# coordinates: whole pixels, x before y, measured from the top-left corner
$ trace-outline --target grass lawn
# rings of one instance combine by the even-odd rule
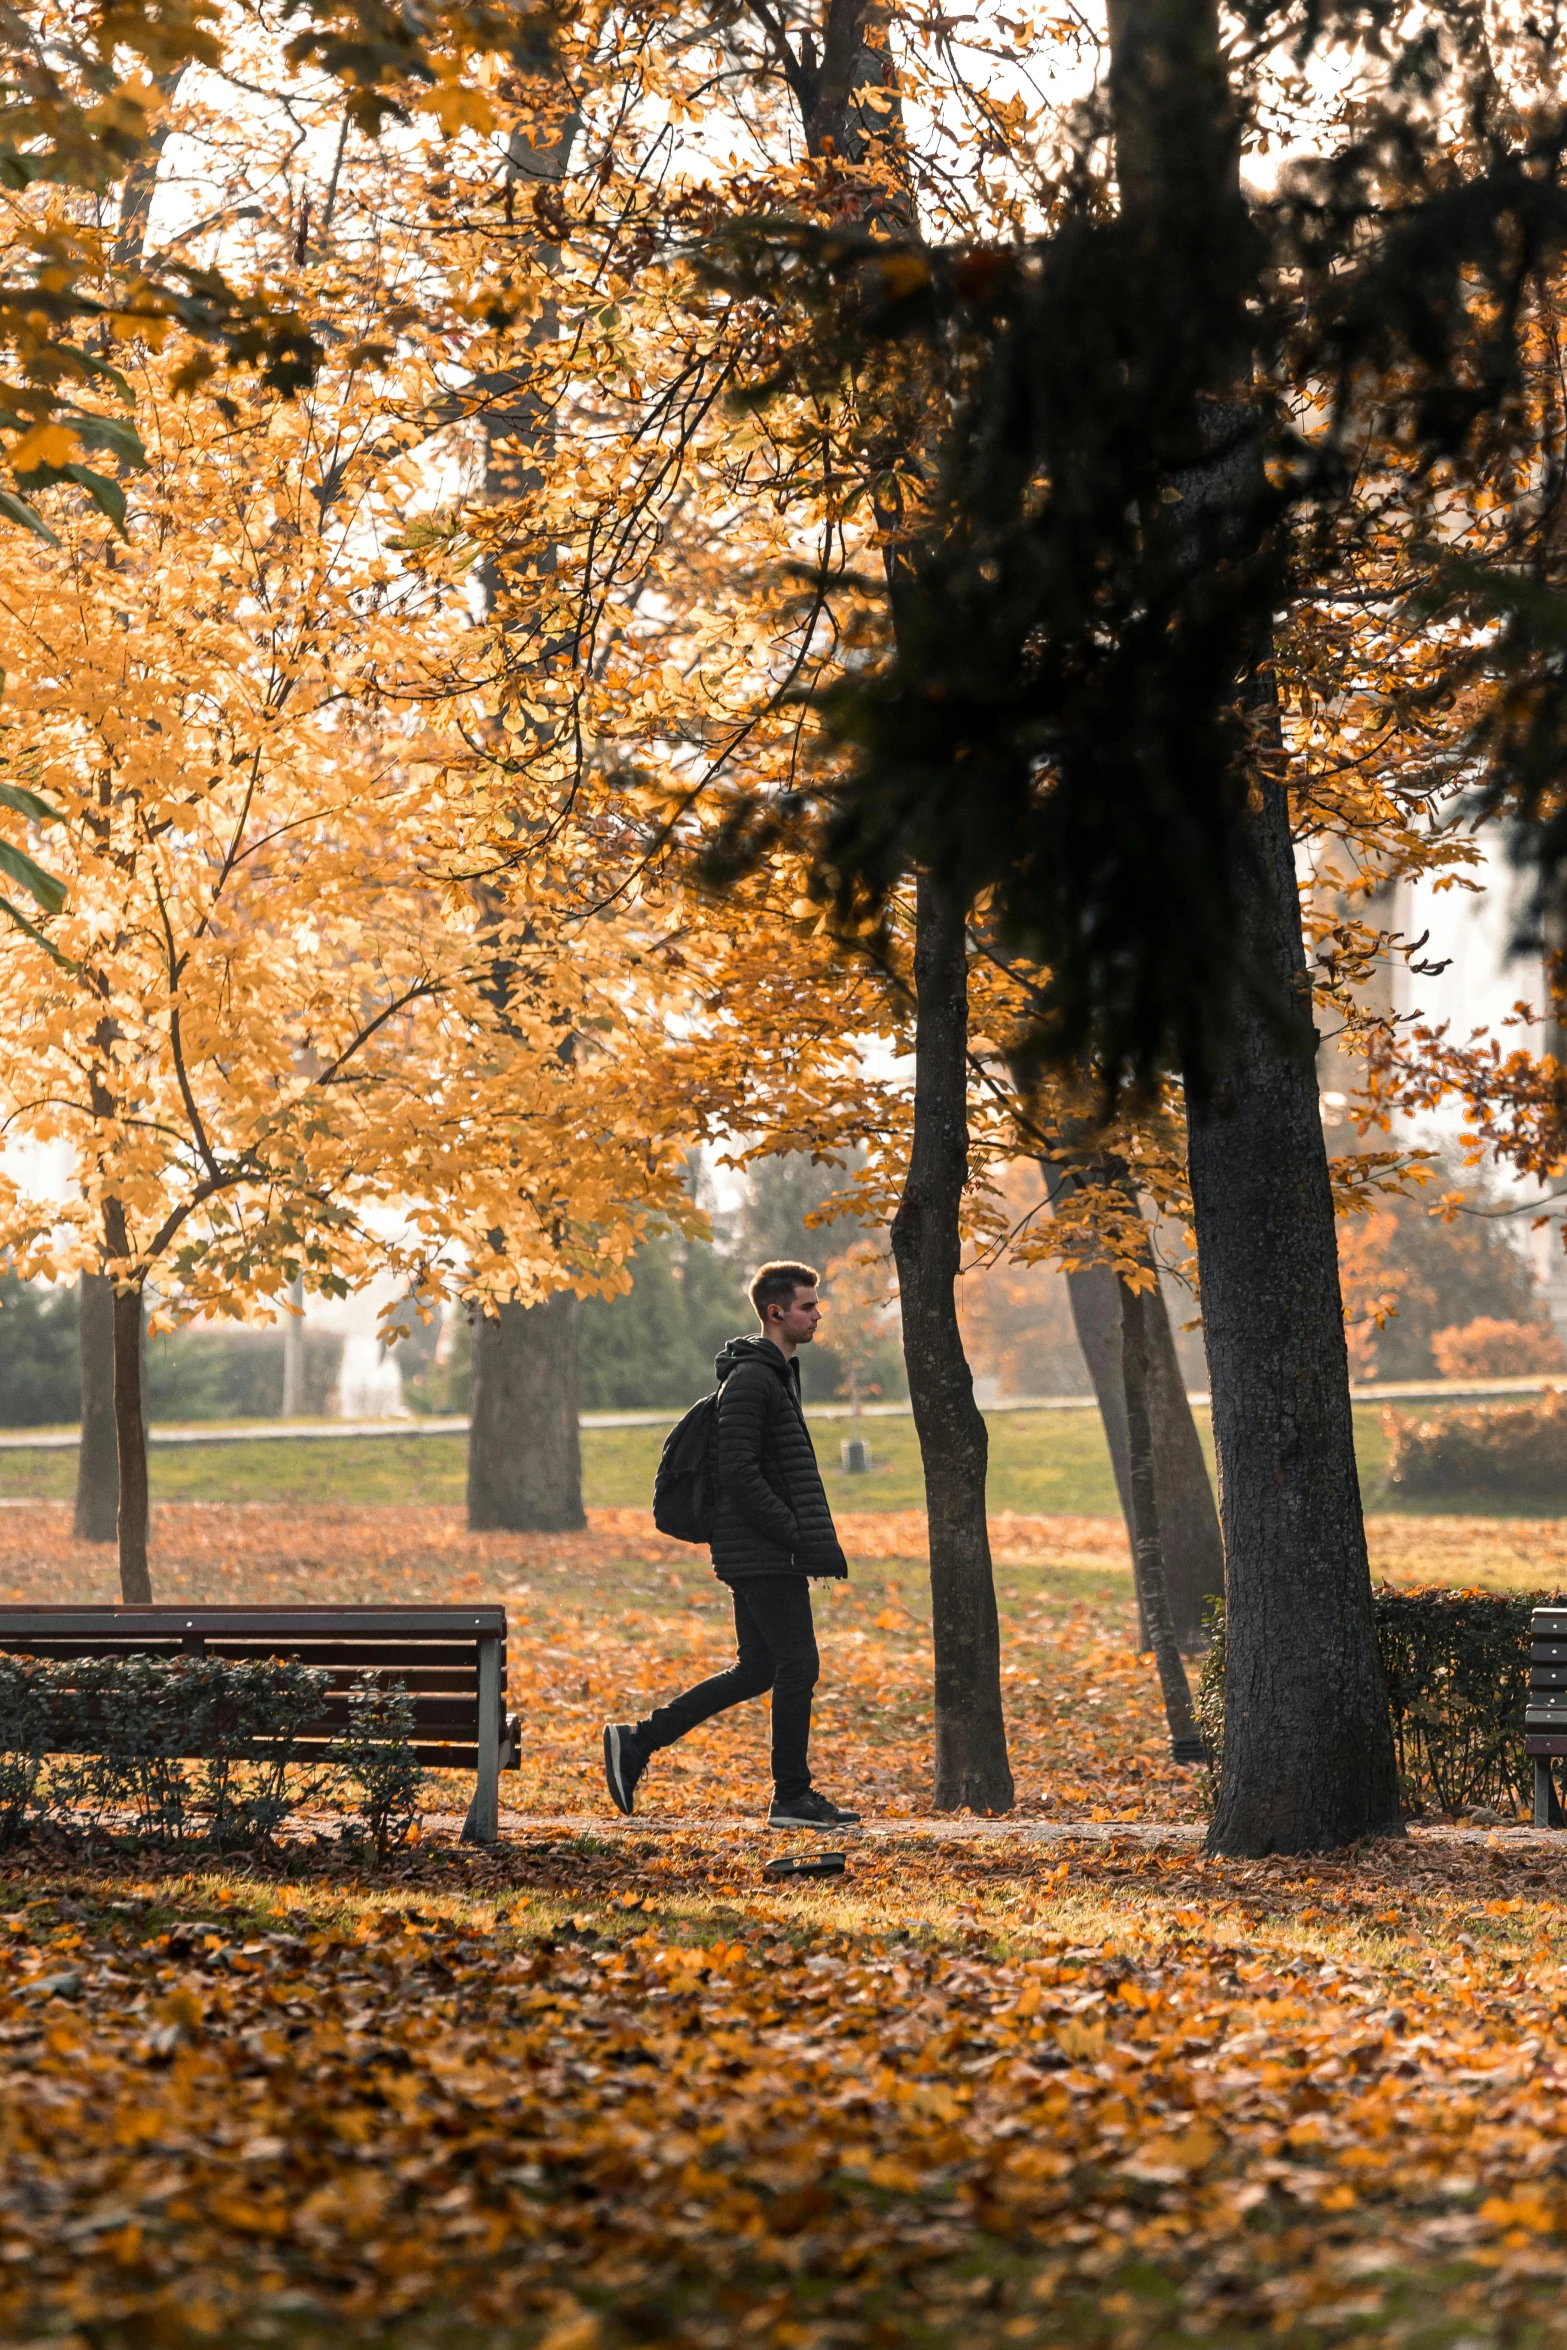
[[[461,1436],[409,1439],[390,1434],[383,1439],[153,1447],[149,1461],[153,1496],[164,1500],[333,1502],[375,1505],[463,1502],[466,1442]],[[992,1511],[1117,1516],[1113,1477],[1098,1415],[1091,1410],[990,1415]],[[869,1475],[849,1478],[838,1465],[846,1422],[818,1419],[814,1433],[834,1511],[906,1510],[924,1504],[913,1420],[890,1418],[865,1423],[875,1465]],[[585,1429],[582,1440],[585,1502],[590,1507],[648,1507],[663,1428]],[[8,1451],[0,1454],[0,1498],[66,1498],[74,1489],[75,1451]],[[1397,1508],[1380,1481],[1385,1449],[1380,1407],[1356,1412],[1357,1448],[1368,1509]],[[1197,1421],[1212,1460],[1208,1414]],[[1473,1514],[1503,1514],[1494,1502]]]

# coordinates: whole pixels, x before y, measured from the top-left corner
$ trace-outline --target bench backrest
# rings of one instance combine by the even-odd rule
[[[328,1669],[332,1677],[323,1713],[307,1730],[303,1750],[342,1734],[348,1719],[347,1692],[365,1668],[385,1669],[387,1680],[405,1686],[415,1706],[415,1751],[422,1764],[469,1771],[478,1767],[481,1682],[496,1675],[499,1701],[492,1714],[498,1741],[505,1720],[506,1612],[502,1606],[168,1607],[0,1606],[0,1652],[69,1660],[124,1655],[207,1655],[235,1661],[285,1657]],[[515,1740],[506,1761],[516,1767]]]

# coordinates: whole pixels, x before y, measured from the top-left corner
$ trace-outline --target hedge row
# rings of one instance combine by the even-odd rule
[[[1406,1811],[1455,1813],[1484,1804],[1508,1814],[1528,1805],[1531,1790],[1524,1724],[1528,1688],[1531,1610],[1538,1605],[1567,1605],[1564,1595],[1381,1588],[1374,1595],[1374,1611]],[[1216,1768],[1223,1741],[1224,1622],[1216,1609],[1196,1702],[1198,1719]]]
[[[122,1834],[165,1846],[199,1843],[225,1851],[265,1846],[300,1809],[332,1803],[383,1856],[413,1828],[424,1774],[413,1753],[414,1707],[405,1690],[366,1672],[348,1693],[346,1732],[327,1747],[305,1745],[305,1734],[321,1717],[332,1676],[323,1669],[281,1659],[239,1662],[207,1657],[112,1657],[72,1661],[0,1655],[0,1849],[47,1824]]]
[[[1525,1503],[1567,1506],[1567,1395],[1553,1389],[1537,1400],[1516,1405],[1450,1409],[1419,1418],[1387,1411],[1383,1419],[1388,1441],[1386,1482],[1402,1495],[1427,1499],[1486,1496]]]

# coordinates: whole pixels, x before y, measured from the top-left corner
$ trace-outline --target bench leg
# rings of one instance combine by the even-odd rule
[[[1555,1799],[1551,1761],[1546,1757],[1536,1756],[1533,1761],[1533,1823],[1536,1827],[1545,1828],[1558,1824],[1561,1815]]]
[[[498,1839],[498,1804],[500,1753],[503,1730],[500,1695],[500,1647],[499,1638],[482,1639],[479,1647],[477,1784],[461,1839],[494,1846]]]

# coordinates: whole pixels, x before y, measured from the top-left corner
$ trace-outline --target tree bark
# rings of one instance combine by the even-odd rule
[[[580,1455],[580,1299],[562,1290],[531,1309],[507,1300],[473,1325],[466,1507],[470,1530],[557,1531],[583,1528]],[[539,483],[550,418],[539,393],[536,361],[479,376],[469,389],[484,401],[479,413],[485,440],[484,496],[490,501],[524,499]],[[506,218],[510,222],[516,190],[560,185],[568,170],[582,120],[575,108],[537,146],[518,133],[508,148],[505,177]],[[525,597],[500,614],[505,635],[520,636],[541,679],[566,652],[563,640],[535,641],[536,600]],[[503,590],[505,549],[492,549],[480,569],[480,584],[487,614],[495,610]],[[547,299],[528,333],[529,352],[546,352],[558,333],[559,308]],[[487,926],[496,929],[506,902],[504,888],[475,883],[472,895]],[[504,1014],[516,974],[498,955],[487,989]],[[556,570],[557,549],[550,545],[528,550],[534,574],[548,579]],[[555,732],[552,719],[529,717],[530,739],[542,748]],[[558,263],[558,250],[544,244],[539,255],[548,270]]]
[[[304,1291],[303,1276],[299,1273],[289,1285],[289,1304],[296,1310],[282,1317],[282,1382],[281,1417],[288,1420],[302,1416],[304,1409],[304,1347],[305,1325],[303,1319]]]
[[[1000,1693],[999,1632],[986,1517],[987,1430],[973,1393],[956,1311],[955,1284],[960,1268],[960,1205],[968,1168],[967,1081],[967,964],[964,908],[933,876],[921,874],[918,885],[915,973],[917,1001],[914,1128],[908,1175],[892,1229],[911,1403],[920,1445],[928,1515],[935,1683],[935,1808],[1006,1812],[1015,1801]]]
[[[1259,976],[1290,1003],[1290,1029],[1249,998],[1238,1002],[1228,1066],[1209,1100],[1189,1102],[1189,1161],[1219,1468],[1227,1585],[1224,1755],[1209,1848],[1232,1855],[1336,1849],[1368,1834],[1402,1833],[1394,1751],[1372,1613],[1372,1595],[1355,1459],[1333,1210],[1314,1063],[1315,1047],[1286,794],[1271,774],[1260,781],[1244,944]],[[1278,745],[1271,676],[1264,671],[1249,689],[1264,731]]]
[[[1180,1369],[1163,1291],[1142,1293],[1147,1355],[1147,1394],[1160,1539],[1171,1616],[1180,1650],[1191,1655],[1205,1647],[1208,1604],[1223,1597],[1223,1546],[1213,1490]],[[1122,1364],[1122,1288],[1111,1266],[1088,1266],[1067,1275],[1074,1326],[1096,1395],[1130,1544],[1136,1542]],[[1093,1179],[1092,1164],[1078,1169],[1047,1160],[1041,1162],[1052,1203],[1069,1184]],[[1139,1627],[1145,1647],[1150,1631],[1144,1620]]]
[[[1067,1273],[1068,1296],[1075,1332],[1095,1393],[1128,1538],[1132,1540],[1133,1510],[1122,1359],[1120,1288],[1115,1272],[1109,1265],[1091,1265]]]
[[[1189,1162],[1218,1460],[1226,1569],[1225,1745],[1209,1848],[1232,1855],[1334,1849],[1370,1833],[1401,1832],[1394,1753],[1377,1644],[1355,1460],[1333,1211],[1315,1070],[1315,1048],[1270,648],[1261,640],[1245,682],[1253,794],[1239,883],[1241,951],[1231,1038],[1211,1088],[1188,1084]],[[1238,113],[1228,81],[1216,0],[1109,0],[1110,94],[1122,212],[1151,262],[1219,234],[1240,205]],[[1213,352],[1213,406],[1193,414],[1194,438],[1211,452],[1186,479],[1164,526],[1178,533],[1195,568],[1223,544],[1242,560],[1241,526],[1256,528],[1259,457],[1221,380],[1231,354]],[[1233,365],[1244,372],[1248,343],[1237,313]]]
[[[1180,1650],[1191,1656],[1207,1647],[1209,1610],[1224,1597],[1224,1551],[1219,1515],[1206,1461],[1177,1356],[1167,1302],[1161,1290],[1144,1294],[1142,1318],[1146,1335],[1147,1400],[1164,1575],[1172,1623]]]
[[[166,109],[153,131],[148,148],[132,162],[122,183],[118,228],[111,258],[116,269],[132,273],[141,265],[161,157],[173,126],[168,112],[186,69],[182,63],[170,72],[153,76],[153,85]]]
[[[960,1213],[968,1163],[966,911],[929,874],[917,880],[915,959],[917,1002],[915,1109],[909,1172],[891,1235],[899,1273],[905,1356],[926,1492],[933,1606],[937,1809],[1010,1810],[1014,1800],[1000,1691],[999,1634],[986,1516],[987,1435],[961,1341],[954,1290],[961,1259]],[[883,148],[890,164],[878,188],[847,178],[839,194],[844,218],[891,235],[917,230],[917,205],[903,145],[902,100],[889,36],[891,11],[884,0],[826,0],[819,44],[808,38],[792,51],[771,10],[755,10],[797,105],[808,154],[858,167],[868,160],[873,140]],[[896,478],[885,448],[902,440],[906,465],[919,466],[932,451],[930,416],[914,410],[883,428],[882,485]],[[901,539],[901,514],[876,493],[894,631],[898,624],[898,580],[911,558]]]
[[[1121,1350],[1133,1516],[1133,1561],[1138,1599],[1159,1675],[1170,1736],[1172,1759],[1192,1765],[1204,1759],[1204,1746],[1195,1722],[1189,1687],[1170,1610],[1161,1540],[1150,1410],[1148,1320],[1149,1295],[1118,1279],[1122,1343]]]
[[[469,1529],[547,1532],[578,1530],[586,1524],[582,1503],[579,1419],[581,1302],[572,1291],[560,1291],[536,1306],[503,1303],[494,1316],[483,1316],[474,1327],[467,1494]]]
[[[107,1544],[117,1539],[119,1491],[114,1396],[114,1338],[113,1285],[105,1275],[85,1271],[80,1275],[78,1296],[81,1387],[80,1432],[73,1529],[75,1540]]]
[[[122,1603],[150,1605],[152,1597],[148,1558],[149,1494],[143,1388],[143,1298],[140,1284],[113,1290],[114,1411],[118,1461],[118,1516],[119,1565]]]

